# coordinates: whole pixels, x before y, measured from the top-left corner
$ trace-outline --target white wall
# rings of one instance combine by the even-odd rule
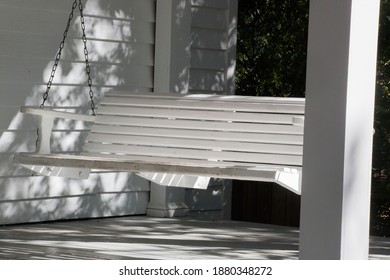
[[[87,180],[72,180],[60,178],[35,176],[13,163],[12,159],[14,152],[31,152],[35,150],[36,120],[18,113],[20,105],[40,105],[42,97],[73,1],[67,0],[0,0],[0,224],[18,223],[62,219],[137,214],[145,214],[149,197],[150,183],[128,173],[95,173]],[[95,95],[97,104],[104,93],[111,89],[153,92],[155,84],[155,56],[156,2],[165,0],[85,0],[85,19]],[[184,88],[191,92],[216,92],[222,94],[233,94],[233,85],[237,0],[191,0],[191,11],[190,62]],[[88,113],[89,103],[84,70],[83,52],[77,9],[74,18],[50,95],[46,106],[59,106],[74,111]],[[85,124],[77,122],[73,123],[58,122],[52,142],[52,150],[71,153],[80,150],[88,128]],[[216,186],[203,193],[187,191],[187,203],[193,212],[220,211],[229,200],[229,192],[221,192],[221,186]]]
[[[189,91],[194,92],[228,94],[234,94],[233,78],[235,67],[235,52],[237,25],[237,0],[191,0],[191,35]]]
[[[81,181],[33,176],[27,171],[13,164],[12,157],[14,152],[30,152],[34,150],[35,142],[35,120],[18,114],[20,105],[39,105],[51,70],[52,64],[64,31],[73,0],[0,0],[0,206],[0,224],[16,223],[46,220],[145,213],[148,197],[149,183],[127,173],[101,174],[93,174],[90,179]],[[95,95],[98,102],[104,92],[111,89],[149,91],[153,89],[154,37],[155,21],[155,0],[87,0],[84,10]],[[71,107],[78,111],[87,113],[89,105],[83,56],[78,10],[76,9],[74,18],[56,75],[47,106]],[[80,144],[86,133],[84,123],[58,123],[56,135],[52,142],[53,150],[71,152],[80,149]]]
[[[234,77],[236,56],[237,16],[238,0],[191,0],[191,35],[190,50],[189,83],[188,88],[190,93],[203,93],[234,94]],[[210,185],[207,190],[186,190],[186,202],[189,208],[191,215],[203,216],[211,218],[220,218],[229,219],[231,212],[231,180],[214,180]]]

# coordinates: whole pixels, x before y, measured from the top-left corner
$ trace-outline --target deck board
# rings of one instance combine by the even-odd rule
[[[5,226],[0,228],[0,259],[94,259],[113,260],[148,259],[154,260],[161,259],[298,259],[299,230],[294,228],[234,221],[213,221],[188,218],[154,218],[142,216],[128,216],[115,218],[79,220]],[[390,259],[390,239],[376,237],[372,237],[370,244],[370,259]]]

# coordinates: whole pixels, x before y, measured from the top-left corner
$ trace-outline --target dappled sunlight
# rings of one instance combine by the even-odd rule
[[[298,246],[298,232],[289,228],[265,226],[258,224],[216,221],[205,221],[186,219],[167,219],[143,217],[126,217],[110,219],[90,220],[14,226],[5,227],[0,229],[0,258],[6,259],[11,257],[15,259],[111,259],[251,259],[296,259]]]
[[[299,230],[295,228],[234,221],[197,220],[185,218],[177,219],[153,218],[141,216],[137,217],[129,217],[35,224],[8,226],[0,228],[0,259],[147,259],[269,259],[282,260],[298,258],[298,246]],[[370,244],[370,259],[390,259],[390,241],[385,238],[372,237]]]
[[[0,179],[0,223],[4,224],[15,221],[31,222],[41,220],[51,220],[65,218],[91,217],[145,213],[150,183],[130,173],[93,173],[88,180],[79,180],[55,177],[32,176],[31,172],[12,163],[13,154],[19,152],[34,152],[36,147],[38,121],[36,117],[20,114],[15,108],[15,114],[8,126],[9,132],[2,133],[0,137],[0,152],[4,154],[0,159],[0,176],[7,176]],[[150,91],[153,85],[150,81],[153,71],[153,55],[149,55],[154,48],[154,25],[155,17],[152,6],[154,2],[132,5],[117,1],[86,0],[84,7],[84,13],[88,52],[95,103],[98,106],[100,100],[107,91],[114,89]],[[90,114],[90,103],[80,22],[79,12],[76,8],[61,57],[45,107],[83,114]],[[57,30],[56,34],[45,35],[41,44],[46,47],[40,48],[33,45],[34,57],[39,57],[39,63],[32,69],[39,69],[39,73],[33,75],[38,79],[25,85],[26,89],[20,90],[26,100],[19,105],[39,106],[42,102],[42,96],[46,89],[46,85],[51,73],[55,55],[60,42],[71,3],[57,17],[47,18],[55,21],[53,30]],[[55,121],[51,141],[52,152],[80,153],[84,144],[91,124],[84,122],[59,119]],[[40,35],[49,32],[49,28],[40,30]]]
[[[86,0],[84,10],[89,62],[91,67],[95,104],[99,107],[99,101],[110,89],[145,92],[152,91],[154,86],[154,48],[156,11],[156,1],[115,1]],[[149,183],[129,173],[93,173],[88,180],[79,180],[60,178],[44,178],[20,172],[17,166],[1,162],[0,167],[7,166],[7,170],[18,171],[14,176],[21,174],[26,175],[18,186],[19,190],[15,206],[10,207],[12,201],[0,207],[14,211],[15,217],[27,215],[26,221],[34,221],[40,218],[51,220],[61,217],[71,218],[78,217],[133,214],[144,213],[148,199]],[[177,70],[178,82],[172,87],[179,92],[188,92],[191,88],[206,92],[226,93],[228,79],[233,78],[234,66],[227,50],[230,44],[234,44],[234,36],[230,36],[233,27],[228,26],[229,7],[226,3],[212,2],[211,7],[203,1],[185,2],[178,4],[174,13],[176,28],[181,29],[185,17],[191,17],[187,27],[191,32],[196,29],[201,33],[187,34],[176,42],[184,51],[176,56],[185,56],[186,66]],[[76,10],[61,57],[45,107],[60,110],[85,114],[90,114],[90,105],[84,59],[85,52],[81,38],[80,19]],[[51,140],[52,151],[69,154],[81,153],[90,128],[87,123],[56,119]],[[40,58],[38,81],[34,81],[26,92],[24,103],[30,105],[40,105],[47,80],[50,76],[55,53],[62,35],[63,27],[58,27],[58,33],[44,38],[42,45],[49,39],[56,41],[44,50],[36,50],[35,56]],[[36,120],[29,116],[16,116],[12,123],[13,129],[18,130],[28,128],[31,137],[12,136],[7,139],[6,151],[12,159],[12,154],[19,151],[30,152],[35,151],[36,133]],[[216,201],[218,206],[223,205],[221,189],[215,189],[201,194],[194,194],[194,200],[199,203],[210,194],[212,202]],[[66,15],[65,8],[57,20],[63,22],[62,14]],[[7,224],[7,218],[0,215],[0,220]],[[8,191],[8,187],[1,186],[0,192]],[[209,38],[212,42],[213,47],[207,46]],[[200,208],[206,210],[206,206],[197,204]],[[52,170],[48,169],[48,173],[55,174]],[[46,29],[39,31],[44,34]]]

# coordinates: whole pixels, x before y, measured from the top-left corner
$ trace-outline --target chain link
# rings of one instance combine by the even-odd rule
[[[56,54],[55,61],[52,68],[46,90],[43,96],[43,100],[40,106],[43,109],[46,101],[47,101],[50,89],[52,85],[56,70],[58,66],[62,53],[69,30],[71,21],[74,16],[74,11],[78,5],[80,13],[80,17],[82,33],[82,39],[84,46],[84,52],[86,68],[86,72],[88,77],[89,95],[91,101],[91,105],[92,115],[96,115],[95,112],[94,95],[92,89],[92,80],[90,74],[90,69],[88,53],[87,44],[87,39],[85,33],[85,24],[83,12],[83,5],[81,1],[74,0],[70,14],[67,22],[62,41],[60,43],[58,53]]]
[[[80,17],[82,33],[82,39],[84,46],[84,52],[86,68],[86,72],[88,77],[87,83],[88,81],[89,91],[89,95],[91,102],[91,107],[92,115],[96,115],[95,111],[94,96],[92,88],[92,80],[90,75],[91,69],[90,71],[89,58],[87,46],[87,40],[85,32],[85,24],[83,12],[83,5],[81,1],[82,0],[79,0],[79,5]]]

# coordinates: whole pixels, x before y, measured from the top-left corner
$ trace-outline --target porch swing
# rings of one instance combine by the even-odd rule
[[[40,119],[36,151],[32,153],[19,153],[14,156],[15,162],[41,175],[83,179],[88,178],[91,171],[126,172],[133,172],[142,177],[161,185],[203,189],[207,188],[210,178],[234,179],[275,182],[300,195],[302,164],[304,98],[287,98],[232,96],[208,94],[198,94],[142,93],[113,91],[106,94],[95,112],[95,107],[89,63],[82,4],[81,0],[74,0],[61,44],[54,63],[42,104],[38,107],[21,107],[21,113],[37,115]],[[91,106],[91,115],[86,115],[52,110],[44,108],[67,35],[74,10],[79,6],[86,68]],[[55,118],[91,122],[92,126],[82,152],[77,155],[50,153],[50,139]]]

